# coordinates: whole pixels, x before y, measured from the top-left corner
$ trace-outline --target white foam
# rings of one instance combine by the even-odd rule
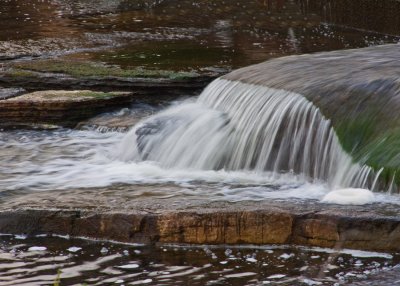
[[[273,274],[275,275],[268,276],[267,279],[280,279],[286,277],[286,275],[282,274]]]
[[[231,274],[225,275],[225,278],[239,278],[251,276],[256,275],[258,274],[254,272],[244,272],[242,273]]]
[[[48,249],[46,247],[38,246],[31,246],[33,247],[29,247],[28,251],[44,251]]]
[[[74,247],[70,247],[66,250],[73,253],[74,253],[79,251],[83,248],[79,247],[72,246]]]
[[[347,188],[341,189],[334,190],[325,195],[321,201],[322,202],[327,203],[347,205],[362,205],[372,203],[375,201],[374,194],[370,190],[357,188]]]
[[[252,257],[246,259],[247,262],[256,263],[257,261],[258,260]]]
[[[337,250],[329,248],[311,247],[312,248],[304,247],[299,247],[299,249],[325,253],[338,253],[343,254],[350,255],[356,258],[380,258],[391,259],[394,257],[391,254],[382,252],[364,251],[362,250],[344,249]]]
[[[115,266],[118,268],[125,269],[134,269],[139,268],[139,264],[135,263],[131,264],[123,265],[119,266]]]

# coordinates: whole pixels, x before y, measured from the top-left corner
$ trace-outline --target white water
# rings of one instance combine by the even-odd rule
[[[118,159],[137,162],[144,161],[156,162],[165,169],[245,171],[255,174],[270,172],[274,178],[279,178],[282,173],[294,173],[304,181],[317,182],[327,182],[330,188],[347,187],[366,188],[371,171],[370,168],[352,162],[351,157],[343,151],[329,121],[324,118],[318,109],[300,95],[291,92],[226,80],[218,79],[208,86],[196,102],[183,104],[164,111],[137,125],[124,139],[116,154]]]
[[[371,203],[375,201],[374,194],[370,191],[365,189],[355,188],[348,188],[342,189],[334,190],[325,195],[321,202],[349,205],[358,205]]]
[[[367,188],[375,181],[371,169],[352,162],[351,158],[342,149],[329,121],[324,118],[318,109],[300,95],[291,92],[219,79],[208,86],[198,99],[181,102],[140,122],[127,134],[114,132],[102,133],[91,131],[72,131],[64,130],[48,132],[29,131],[0,132],[0,187],[4,190],[48,190],[99,187],[105,187],[117,184],[131,184],[135,185],[158,184],[157,189],[163,190],[161,186],[173,184],[179,187],[178,195],[206,197],[210,199],[225,199],[234,201],[246,199],[285,198],[291,197],[300,198],[322,199],[330,190],[341,188]],[[166,188],[165,196],[169,195],[170,188]]]

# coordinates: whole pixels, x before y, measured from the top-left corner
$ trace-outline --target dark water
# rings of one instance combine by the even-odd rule
[[[311,249],[303,248],[267,246],[259,247],[220,247],[200,246],[196,247],[171,245],[151,246],[127,245],[78,239],[55,237],[0,236],[0,285],[52,285],[56,280],[62,285],[259,285],[345,285],[349,283],[366,281],[378,275],[395,272],[400,258],[397,254],[389,254],[353,251],[334,252],[317,248]]]
[[[96,60],[125,67],[140,66],[151,68],[206,71],[218,69],[227,70],[255,63],[279,56],[347,48],[354,48],[387,43],[397,42],[399,38],[383,31],[376,32],[368,25],[356,24],[357,29],[351,28],[352,23],[347,24],[327,17],[326,9],[312,5],[307,6],[303,1],[246,1],[242,0],[232,1],[188,1],[184,0],[124,1],[98,1],[82,0],[78,1],[44,0],[25,1],[19,0],[4,0],[0,6],[0,58],[16,58],[26,56],[54,56],[74,52],[73,58]],[[374,22],[385,21],[378,12]],[[353,15],[347,15],[351,20]]]

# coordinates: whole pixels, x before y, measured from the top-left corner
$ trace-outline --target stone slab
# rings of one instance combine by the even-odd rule
[[[130,92],[96,92],[89,90],[74,90],[70,91],[60,90],[48,90],[29,93],[19,96],[6,99],[0,101],[0,127],[26,126],[42,124],[51,124],[72,127],[81,120],[89,118],[102,112],[109,111],[118,107],[127,106],[138,98],[137,94]]]
[[[123,242],[142,243],[236,244],[292,244],[336,248],[347,248],[378,251],[400,251],[400,211],[397,205],[376,203],[364,206],[346,206],[323,204],[316,201],[274,200],[233,202],[223,201],[208,201],[204,199],[182,199],[177,204],[177,198],[136,197],[131,199],[110,188],[106,190],[97,189],[69,190],[15,195],[0,202],[0,232],[18,234],[57,234],[115,240]]]

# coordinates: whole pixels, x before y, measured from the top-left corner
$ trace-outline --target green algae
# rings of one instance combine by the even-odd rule
[[[388,187],[393,182],[400,186],[400,176],[396,176],[400,170],[400,128],[396,121],[388,122],[377,120],[375,116],[370,113],[363,113],[362,115],[341,121],[335,128],[337,134],[340,142],[344,150],[348,152],[352,156],[354,161],[372,167],[375,172],[380,172],[380,181]],[[390,126],[383,126],[383,123],[390,124]]]
[[[77,96],[88,97],[100,99],[106,99],[121,95],[120,93],[106,92],[87,91],[86,91],[82,91],[82,92],[77,93]]]
[[[78,98],[80,97],[84,98],[101,99],[108,99],[119,96],[123,95],[125,93],[117,92],[103,92],[97,91],[83,90],[81,91],[72,92],[60,93],[53,94],[49,93],[45,94],[44,96],[49,99],[52,98],[65,97]]]
[[[166,70],[146,69],[138,67],[123,69],[118,66],[108,66],[101,63],[82,61],[52,60],[37,60],[35,61],[28,61],[16,63],[11,66],[12,68],[8,74],[9,76],[20,77],[31,76],[34,72],[47,73],[55,73],[66,74],[77,78],[98,77],[109,77],[132,78],[154,78],[177,79],[182,79],[194,77],[197,74],[190,72],[186,72]]]
[[[37,77],[37,73],[36,75],[34,72],[27,70],[13,68],[8,70],[4,73],[4,74],[9,77],[16,78],[27,77]]]

